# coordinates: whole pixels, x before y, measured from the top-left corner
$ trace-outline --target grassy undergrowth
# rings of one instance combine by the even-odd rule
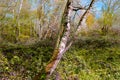
[[[57,71],[62,80],[120,80],[120,45],[119,38],[115,38],[105,37],[106,36],[98,38],[92,37],[86,37],[82,38],[75,42],[73,46],[70,49],[64,56],[61,61],[58,67],[57,66]]]
[[[4,78],[7,79],[7,78],[11,80],[31,80],[34,76],[40,72],[44,73],[44,66],[46,66],[46,64],[50,59],[52,55],[53,47],[52,47],[53,45],[51,41],[47,42],[47,43],[46,45],[46,41],[40,41],[42,42],[38,42],[32,45],[20,45],[8,43],[6,44],[2,44],[0,47],[1,52],[0,53],[0,64],[3,64],[1,65],[0,66],[0,79]],[[42,77],[41,79],[43,80]]]
[[[67,52],[59,65],[57,69],[57,70],[60,74],[60,76],[61,76],[63,80],[77,80],[75,79],[80,80],[120,80],[120,48],[116,47],[110,47],[112,48],[106,47],[104,48],[97,48],[93,49],[89,48],[87,49],[81,48]]]
[[[98,38],[92,37],[85,37],[75,41],[75,42],[71,48],[65,54],[62,59],[56,70],[58,72],[61,79],[62,80],[120,80],[120,45],[119,38],[114,38],[102,37]],[[52,56],[53,46],[54,45],[53,41],[44,41],[31,45],[24,45],[6,44],[1,44],[0,47],[0,79],[5,78],[7,78],[11,80],[31,80],[37,73],[41,71],[43,74],[44,72],[44,68],[51,57]],[[45,76],[44,73],[40,78],[40,80],[44,80]],[[50,80],[54,80],[55,74],[54,73]]]

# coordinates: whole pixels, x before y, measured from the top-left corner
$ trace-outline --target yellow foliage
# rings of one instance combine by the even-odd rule
[[[30,8],[31,6],[28,0],[23,0],[23,4],[21,10],[20,16],[25,18],[30,16],[31,13]]]
[[[19,35],[18,39],[20,40],[18,41],[24,42],[30,38],[30,36],[21,34],[22,35]]]
[[[112,13],[104,12],[103,15],[103,21],[105,27],[107,25],[110,26],[112,25],[113,17]]]
[[[93,26],[95,19],[93,15],[94,14],[88,14],[86,21],[88,28],[91,28]]]
[[[45,15],[41,5],[37,8],[37,15],[39,19],[43,18]]]
[[[0,15],[4,14],[3,13],[3,9],[4,8],[0,7]]]

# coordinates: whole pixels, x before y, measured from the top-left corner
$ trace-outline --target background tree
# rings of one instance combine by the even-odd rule
[[[108,33],[109,30],[112,26],[116,16],[116,14],[120,9],[120,4],[119,6],[120,2],[119,0],[101,0],[103,4],[102,11],[102,16],[100,20],[100,25],[102,26],[102,30],[104,34]]]

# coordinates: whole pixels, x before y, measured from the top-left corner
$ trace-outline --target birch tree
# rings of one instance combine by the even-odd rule
[[[101,0],[102,4],[103,2],[102,13],[102,17],[100,19],[100,25],[102,26],[102,30],[103,34],[105,34],[106,35],[111,27],[112,27],[114,20],[116,17],[116,12],[117,14],[120,10],[120,0]]]
[[[64,30],[66,31],[63,32],[63,36],[62,36],[59,44],[59,48],[54,51],[52,59],[49,64],[48,64],[46,68],[46,72],[51,75],[56,68],[64,53],[68,50],[71,45],[73,41],[71,41],[68,45],[68,40],[70,36],[70,31],[71,25],[70,21],[71,23],[71,19],[72,13],[71,15],[72,11],[79,9],[77,10],[82,9],[82,7],[78,7],[78,8],[72,6],[71,4],[72,4],[70,0],[67,0],[66,6],[64,11],[63,16],[64,18],[62,20],[65,18],[66,20],[66,22],[62,23],[60,23],[64,25]],[[83,20],[88,11],[88,9],[89,11],[92,6],[94,1],[95,0],[92,0],[89,6],[81,17],[79,22],[78,25],[77,29],[75,33],[76,36],[77,34],[80,30],[81,23]]]
[[[62,16],[62,17],[59,29],[60,29],[59,31],[58,38],[56,42],[56,44],[55,48],[53,52],[53,55],[45,69],[47,76],[47,80],[51,74],[52,76],[52,74],[55,70],[63,55],[70,47],[76,38],[76,37],[81,29],[81,24],[87,13],[89,11],[93,4],[95,0],[91,0],[91,1],[88,7],[87,8],[80,6],[79,7],[73,6],[72,1],[73,0],[67,0],[65,6]],[[70,34],[71,28],[71,17],[73,16],[72,13],[74,11],[83,10],[83,9],[85,10],[81,17],[80,18],[79,22],[78,23],[78,27],[77,25],[76,31],[75,31],[73,36],[71,40],[70,38],[71,32]],[[37,74],[39,75],[35,76],[34,80],[37,80],[37,77],[41,75]]]

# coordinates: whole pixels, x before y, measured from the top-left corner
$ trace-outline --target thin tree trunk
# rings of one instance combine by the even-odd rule
[[[67,46],[68,39],[70,35],[70,26],[71,28],[70,22],[72,9],[70,8],[71,4],[72,3],[68,0],[67,4],[65,5],[67,5],[65,10],[65,14],[63,15],[67,15],[64,17],[68,19],[67,20],[64,24],[65,28],[64,27],[65,31],[62,37],[60,42],[58,52],[57,50],[54,52],[52,61],[46,66],[46,72],[51,75],[56,68],[61,58],[64,53],[65,48],[66,50],[66,44]]]
[[[70,37],[70,27],[71,29],[70,21],[72,14],[71,14],[73,10],[73,8],[70,1],[68,0],[67,0],[66,7],[65,7],[61,22],[62,25],[60,26],[64,26],[64,28],[60,30],[58,37],[58,40],[57,40],[55,49],[53,53],[53,55],[50,61],[49,60],[49,64],[45,67],[45,70],[47,74],[47,79],[45,80],[49,80],[49,76],[53,73],[61,59],[64,53],[69,49],[72,44],[74,39],[72,40],[71,41],[68,45],[67,45],[69,37]],[[92,5],[95,0],[92,0],[88,8],[82,16],[79,22],[77,29],[75,33],[76,33],[80,30],[78,30],[80,25],[81,25],[81,23],[84,17]],[[64,23],[65,19],[67,19],[66,23],[65,21]],[[41,76],[39,75],[35,77]],[[38,80],[36,79],[35,79],[33,80]],[[62,34],[62,38],[61,36]]]
[[[16,39],[18,42],[18,36],[20,35],[20,31],[19,20],[20,13],[22,8],[23,2],[23,0],[21,0],[20,5],[18,11],[17,17],[17,21],[16,32],[17,33],[16,35]]]
[[[20,14],[22,8],[23,2],[23,0],[21,0],[19,9],[18,13]]]
[[[63,55],[66,51],[67,50],[69,49],[73,42],[73,40],[70,42],[68,46],[67,45],[68,39],[70,35],[70,27],[71,27],[70,23],[71,13],[73,10],[72,6],[70,1],[68,0],[67,4],[65,5],[67,5],[67,9],[65,9],[66,11],[65,15],[66,13],[67,15],[66,14],[67,18],[67,23],[63,24],[66,26],[65,29],[64,35],[62,36],[59,47],[58,52],[56,48],[56,51],[54,51],[53,57],[52,61],[48,64],[46,68],[46,72],[51,75],[56,68]],[[81,23],[83,20],[88,11],[89,9],[90,11],[90,7],[91,8],[94,1],[95,0],[92,0],[89,6],[82,16],[80,20],[78,25],[79,25],[76,31],[77,34],[79,31],[79,29],[81,25]]]
[[[81,24],[84,18],[92,6],[95,0],[92,0],[89,6],[83,14],[80,19],[78,23],[77,29],[75,35],[75,36],[78,35],[79,31],[80,33],[81,28]]]

